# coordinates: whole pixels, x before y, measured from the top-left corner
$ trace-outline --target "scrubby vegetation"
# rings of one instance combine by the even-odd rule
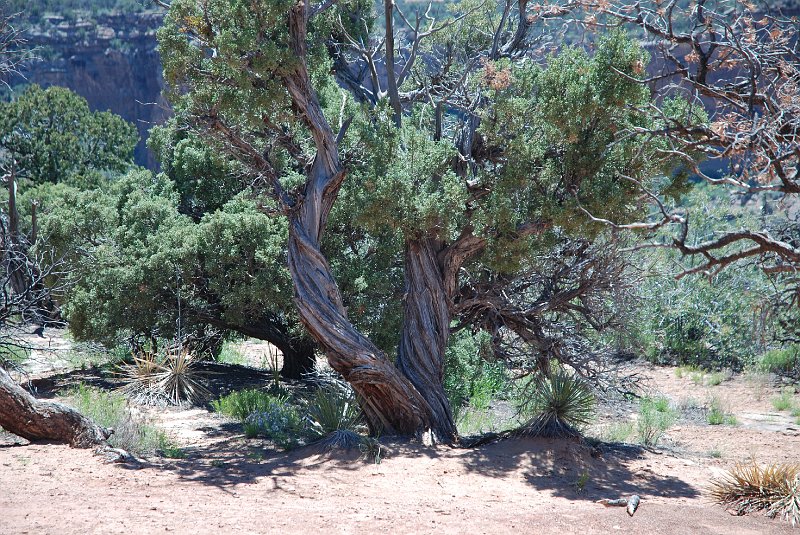
[[[797,24],[733,0],[717,2],[733,11],[718,12],[703,3],[660,2],[447,3],[413,21],[390,1],[381,17],[365,0],[311,3],[173,0],[158,35],[172,117],[151,131],[150,148],[161,166],[157,173],[136,167],[131,158],[137,139],[134,126],[63,88],[30,86],[0,103],[0,166],[6,187],[0,195],[3,289],[0,295],[0,365],[23,369],[30,354],[20,337],[43,337],[44,329],[67,326],[75,342],[103,348],[70,361],[122,386],[112,393],[82,386],[70,395],[78,409],[115,432],[109,443],[141,455],[178,452],[167,437],[136,415],[130,403],[202,406],[217,394],[210,407],[242,425],[236,440],[286,449],[312,443],[360,450],[377,463],[384,451],[376,437],[390,435],[456,445],[501,437],[580,438],[597,419],[598,405],[632,411],[599,429],[601,440],[658,448],[679,417],[695,416],[701,425],[736,426],[737,417],[717,393],[742,371],[786,387],[770,404],[800,419],[795,385],[800,378],[798,183],[798,69],[790,32]],[[742,512],[758,509],[797,520],[797,470],[753,465],[716,484],[715,497]],[[708,402],[682,405],[642,387],[628,365],[639,360],[671,366],[689,388],[706,390]],[[210,388],[200,366],[235,372],[256,361],[234,347],[250,337],[273,344],[251,371],[263,386]],[[21,34],[6,24],[0,46],[0,74],[10,74]],[[69,19],[85,4],[42,1],[26,4],[26,16],[38,18],[57,7]],[[94,11],[140,9],[125,0],[91,2]],[[652,85],[649,73],[677,65],[675,72]],[[591,482],[584,469],[574,486],[582,494]],[[569,37],[594,29],[598,35],[572,44]],[[315,374],[323,356],[332,370]]]
[[[168,457],[182,457],[182,452],[164,432],[131,411],[129,401],[122,395],[104,391],[81,384],[68,394],[69,399],[76,409],[103,427],[110,428],[114,431],[108,441],[111,446],[122,449],[137,455],[152,455],[158,453]]]

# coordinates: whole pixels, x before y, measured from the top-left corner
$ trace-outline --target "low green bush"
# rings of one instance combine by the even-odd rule
[[[800,345],[795,344],[783,348],[770,350],[763,354],[759,359],[757,367],[759,371],[790,377],[800,378]]]
[[[771,402],[775,410],[780,411],[790,411],[795,408],[794,395],[794,390],[791,388],[785,388],[779,396],[772,398]]]
[[[447,349],[444,382],[444,388],[457,418],[461,410],[466,407],[481,410],[488,408],[491,401],[500,396],[508,389],[509,381],[507,370],[503,363],[492,361],[493,355],[490,342],[490,336],[484,332],[473,334],[467,331],[460,331],[452,336]]]
[[[298,409],[290,404],[288,396],[275,396],[259,390],[251,389],[234,392],[212,402],[212,406],[216,411],[238,420],[242,423],[244,435],[250,438],[261,436],[270,439],[282,448],[289,448],[298,444],[303,434],[303,419]]]
[[[711,399],[706,417],[707,421],[710,425],[736,425],[738,422],[735,415],[725,410],[718,398],[715,397]]]
[[[664,397],[645,397],[640,400],[637,424],[637,433],[640,443],[646,446],[656,446],[668,428],[674,424],[676,420],[676,412],[672,408],[668,399]]]

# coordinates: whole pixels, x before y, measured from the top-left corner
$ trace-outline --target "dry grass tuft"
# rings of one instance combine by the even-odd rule
[[[800,464],[773,464],[762,466],[753,461],[746,463],[738,463],[728,474],[711,482],[711,494],[715,501],[731,509],[738,515],[742,515],[757,511],[765,511],[769,518],[781,517],[789,521],[794,526],[800,525]]]

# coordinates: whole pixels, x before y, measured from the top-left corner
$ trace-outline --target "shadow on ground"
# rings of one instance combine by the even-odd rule
[[[569,440],[536,438],[512,438],[473,449],[460,449],[445,447],[427,447],[420,444],[384,439],[380,459],[386,463],[402,462],[403,458],[425,457],[431,459],[446,457],[456,458],[466,473],[476,473],[488,478],[520,477],[535,489],[572,500],[596,501],[601,498],[616,498],[637,494],[642,497],[691,498],[699,496],[699,489],[675,477],[657,474],[639,461],[648,452],[635,446],[605,445],[595,447]],[[304,471],[323,471],[362,470],[375,460],[373,451],[368,457],[360,449],[323,451],[313,445],[286,452],[275,451],[267,441],[246,441],[239,436],[197,450],[187,449],[187,458],[169,463],[161,468],[173,471],[182,479],[224,489],[241,484],[250,484],[270,477],[277,486],[278,478],[295,476]]]

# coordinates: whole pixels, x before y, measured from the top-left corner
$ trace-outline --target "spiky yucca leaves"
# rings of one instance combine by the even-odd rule
[[[523,434],[536,436],[557,437],[576,437],[581,435],[581,429],[592,421],[595,407],[595,398],[590,389],[581,378],[560,368],[549,376],[540,375],[531,381],[525,389],[525,403],[522,410],[533,415],[522,428]]]
[[[167,355],[162,363],[160,372],[158,374],[158,381],[156,386],[159,392],[163,393],[172,403],[179,404],[184,401],[192,403],[201,402],[207,400],[211,397],[211,393],[203,383],[203,374],[195,367],[199,359],[185,348],[177,352]]]
[[[343,431],[353,431],[359,424],[361,417],[361,410],[357,402],[355,394],[350,386],[342,381],[328,378],[323,382],[321,382],[308,404],[307,415],[310,432],[320,438]]]
[[[800,464],[780,464],[776,463],[762,466],[753,460],[747,463],[739,463],[725,476],[711,481],[710,493],[716,502],[729,508],[741,515],[757,511],[765,511],[768,518],[781,517],[791,522],[793,526],[800,525]]]
[[[117,390],[133,401],[149,404],[160,401],[160,396],[155,388],[156,377],[161,368],[160,359],[157,353],[146,351],[133,355],[133,364],[120,364],[118,373],[125,384]]]
[[[162,357],[154,352],[146,352],[133,356],[134,363],[122,365],[120,373],[125,384],[119,390],[128,397],[142,403],[153,403],[166,402],[177,404],[187,401],[191,403],[201,402],[209,398],[211,394],[203,383],[203,373],[196,369],[197,358],[185,348]]]

